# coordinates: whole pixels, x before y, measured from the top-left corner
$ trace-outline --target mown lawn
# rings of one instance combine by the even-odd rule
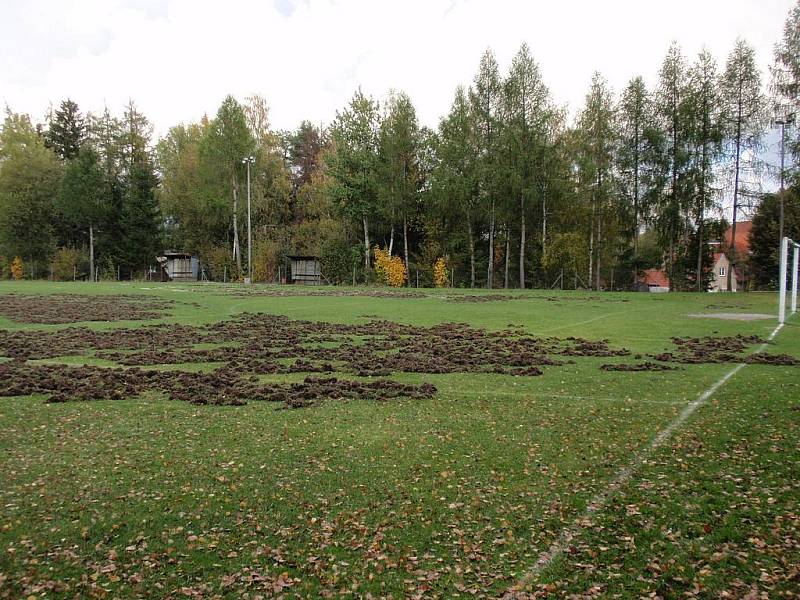
[[[584,357],[567,366],[545,367],[542,377],[516,377],[486,373],[400,374],[391,377],[407,383],[432,382],[439,391],[431,400],[333,401],[290,411],[272,403],[251,402],[244,406],[197,406],[148,394],[135,399],[48,404],[42,396],[0,398],[0,597],[285,597],[368,596],[414,597],[499,596],[517,584],[565,529],[579,523],[578,537],[519,592],[537,597],[580,595],[603,597],[797,597],[800,576],[800,366],[748,365],[717,391],[663,446],[652,453],[600,512],[586,516],[586,503],[638,457],[687,404],[734,367],[730,364],[683,365],[676,371],[627,373],[600,370],[600,365],[622,359]],[[601,339],[643,355],[671,349],[671,336],[771,334],[775,319],[746,322],[690,318],[689,313],[720,312],[776,313],[775,294],[710,295],[555,292],[506,292],[523,299],[460,303],[449,296],[484,292],[428,290],[423,298],[344,296],[247,296],[238,287],[216,285],[3,283],[0,293],[149,294],[176,302],[160,322],[196,325],[218,322],[245,311],[284,315],[292,318],[357,324],[375,318],[422,326],[455,320],[495,331],[513,325],[536,335]],[[793,317],[767,351],[800,356],[800,329]],[[0,317],[2,329],[56,329],[70,325],[23,325]],[[143,322],[87,323],[92,328],[133,327]],[[269,375],[269,381],[295,381],[297,374]]]

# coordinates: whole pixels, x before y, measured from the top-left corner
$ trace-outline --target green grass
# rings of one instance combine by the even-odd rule
[[[516,583],[565,529],[579,520],[583,525],[571,548],[534,579],[529,590],[543,595],[662,596],[742,597],[754,589],[775,598],[798,589],[800,489],[800,372],[797,367],[748,366],[729,381],[589,520],[582,519],[587,505],[690,402],[731,369],[731,365],[690,365],[678,371],[650,373],[605,372],[598,367],[610,359],[583,359],[532,378],[484,374],[395,374],[398,381],[434,383],[440,392],[431,400],[327,402],[312,408],[286,411],[259,401],[240,407],[194,406],[151,395],[124,401],[46,404],[41,397],[0,398],[0,597],[156,597],[198,594],[204,597],[366,595],[378,597],[499,595]],[[65,284],[0,282],[0,293],[148,294],[176,301],[164,323],[210,324],[247,310],[321,321],[364,322],[366,315],[423,326],[454,320],[493,330],[517,325],[534,334],[602,339],[642,354],[669,349],[671,336],[770,334],[775,320],[743,322],[688,318],[687,313],[732,311],[776,313],[775,294],[706,295],[549,292],[508,292],[525,298],[506,302],[455,303],[444,297],[469,291],[432,291],[420,299],[353,297],[230,297],[239,287],[214,284]],[[800,329],[792,318],[769,350],[800,356]],[[0,328],[53,330],[57,325],[24,326],[0,318]],[[88,323],[91,328],[134,327],[138,322]],[[296,381],[300,374],[264,376],[263,381]],[[62,362],[100,364],[94,357],[68,357]],[[736,308],[705,308],[723,302]]]

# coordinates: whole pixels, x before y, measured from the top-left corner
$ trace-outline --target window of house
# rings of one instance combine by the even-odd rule
[[[719,275],[721,276],[725,276],[725,267],[723,266],[722,265],[719,269]]]

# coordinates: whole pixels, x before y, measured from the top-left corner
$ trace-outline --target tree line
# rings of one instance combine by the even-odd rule
[[[332,284],[373,281],[375,247],[403,260],[406,284],[433,285],[436,261],[450,284],[477,287],[546,287],[631,288],[644,268],[664,268],[674,289],[703,291],[708,285],[715,251],[726,251],[739,269],[750,269],[757,286],[775,285],[766,274],[775,264],[778,236],[775,221],[781,197],[761,193],[760,180],[771,167],[762,161],[765,134],[777,115],[797,113],[800,76],[800,2],[789,13],[768,77],[762,78],[752,46],[740,38],[721,65],[707,50],[688,58],[677,44],[670,45],[652,88],[636,75],[616,94],[599,72],[592,77],[583,105],[573,119],[554,99],[529,48],[523,43],[504,74],[490,49],[481,58],[473,82],[456,90],[451,107],[434,130],[420,124],[410,96],[393,90],[381,102],[359,89],[326,128],[304,121],[293,131],[276,131],[270,126],[268,105],[261,96],[226,97],[213,117],[174,126],[160,140],[152,140],[152,125],[131,101],[119,117],[109,113],[83,115],[74,101],[65,99],[43,125],[34,125],[28,116],[7,111],[0,136],[0,263],[7,278],[12,259],[19,256],[29,276],[62,278],[146,277],[158,251],[169,248],[198,254],[209,279],[238,278],[247,272],[246,224],[248,168],[253,230],[253,275],[257,281],[276,281],[289,254],[319,255],[324,275]],[[799,237],[797,172],[800,144],[796,126],[787,128],[787,189],[783,194],[787,235]],[[753,256],[745,257],[720,244],[729,225],[735,243],[739,221],[753,215]],[[722,214],[727,200],[730,222]]]

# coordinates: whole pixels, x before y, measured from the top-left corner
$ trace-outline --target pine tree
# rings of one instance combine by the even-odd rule
[[[521,289],[526,288],[526,214],[529,209],[529,202],[543,189],[537,180],[546,177],[545,163],[553,114],[549,91],[542,80],[539,68],[531,56],[527,44],[522,44],[512,63],[509,75],[504,86],[504,111],[502,127],[502,136],[511,168],[509,174],[514,190],[513,197],[518,198],[519,240],[519,284]]]
[[[470,114],[470,106],[464,89],[459,86],[457,90],[449,113],[440,121],[436,149],[437,162],[432,174],[434,205],[437,215],[452,224],[451,229],[457,231],[461,225],[466,229],[470,271],[470,287],[474,288],[476,284],[475,231],[478,208],[478,179],[476,169],[478,157],[473,140],[472,118]]]
[[[591,198],[591,217],[589,223],[588,275],[590,288],[594,277],[596,289],[600,290],[600,260],[603,236],[607,234],[604,228],[607,219],[613,208],[612,194],[615,187],[613,179],[613,158],[615,154],[614,123],[615,116],[612,95],[605,80],[599,73],[594,73],[585,106],[578,120],[578,133],[580,142],[580,156],[579,160],[580,178],[586,195]]]
[[[738,261],[735,249],[736,234],[739,211],[743,203],[742,198],[752,195],[742,177],[744,171],[753,171],[758,168],[753,159],[747,159],[759,149],[765,126],[765,99],[762,93],[760,75],[755,59],[755,50],[746,42],[739,38],[728,58],[722,80],[722,98],[727,128],[727,142],[731,163],[733,182],[732,212],[730,256],[731,266],[728,271],[727,282],[727,292],[732,290],[732,274]]]
[[[122,238],[120,224],[122,216],[124,198],[123,180],[124,176],[123,123],[105,107],[100,115],[89,114],[88,141],[97,155],[98,164],[103,174],[103,185],[101,201],[103,205],[102,218],[95,226],[97,252],[108,262],[118,259],[120,252],[119,244]]]
[[[627,197],[632,210],[631,232],[633,241],[634,270],[638,271],[637,257],[639,236],[643,220],[642,200],[645,186],[647,155],[653,131],[651,123],[652,103],[642,77],[638,76],[630,80],[623,92],[617,110],[619,143],[617,156],[618,180],[623,193]]]
[[[88,242],[90,262],[90,280],[95,281],[95,229],[98,223],[104,223],[108,206],[105,201],[104,192],[104,173],[100,165],[98,155],[90,145],[84,145],[76,158],[67,165],[58,199],[58,209],[65,219],[73,223],[88,234]]]
[[[44,137],[46,146],[50,148],[63,160],[70,160],[76,157],[87,136],[87,125],[75,102],[68,98],[61,102],[59,107],[50,118]]]
[[[694,235],[697,246],[695,251],[696,265],[694,275],[697,291],[702,292],[707,290],[707,278],[704,274],[710,264],[704,261],[708,253],[704,250],[707,244],[705,232],[706,211],[714,206],[714,198],[716,191],[713,186],[716,165],[721,153],[722,137],[722,127],[720,111],[719,80],[716,63],[712,56],[707,50],[702,50],[691,68],[689,75],[690,130],[689,142],[691,147],[693,187],[695,200],[694,217],[696,230]]]
[[[132,100],[128,102],[122,119],[119,140],[122,173],[120,183],[122,194],[122,201],[119,219],[119,237],[116,256],[118,264],[130,272],[149,265],[160,250],[159,229],[160,218],[155,192],[158,182],[154,169],[151,154],[150,141],[152,134],[152,127],[148,119],[136,107]]]
[[[151,161],[146,154],[143,153],[133,158],[126,177],[123,209],[120,222],[122,235],[120,247],[120,265],[131,272],[151,264],[160,250],[160,237],[159,232],[160,214],[156,197],[156,190],[158,183]]]
[[[495,170],[497,166],[497,127],[500,104],[501,84],[497,62],[491,50],[487,50],[480,60],[479,69],[469,93],[471,112],[473,119],[474,142],[478,149],[478,169],[480,197],[488,209],[489,225],[487,278],[487,288],[492,288],[494,283],[494,251],[497,201],[496,190],[497,179]]]
[[[667,270],[671,290],[677,281],[676,261],[680,252],[680,245],[686,241],[685,231],[686,217],[690,203],[687,176],[689,166],[688,139],[689,129],[687,113],[688,108],[687,99],[688,73],[685,59],[678,45],[673,42],[661,67],[659,85],[656,97],[656,110],[659,120],[663,143],[659,156],[654,156],[654,168],[661,171],[656,222],[659,240],[666,251]]]

